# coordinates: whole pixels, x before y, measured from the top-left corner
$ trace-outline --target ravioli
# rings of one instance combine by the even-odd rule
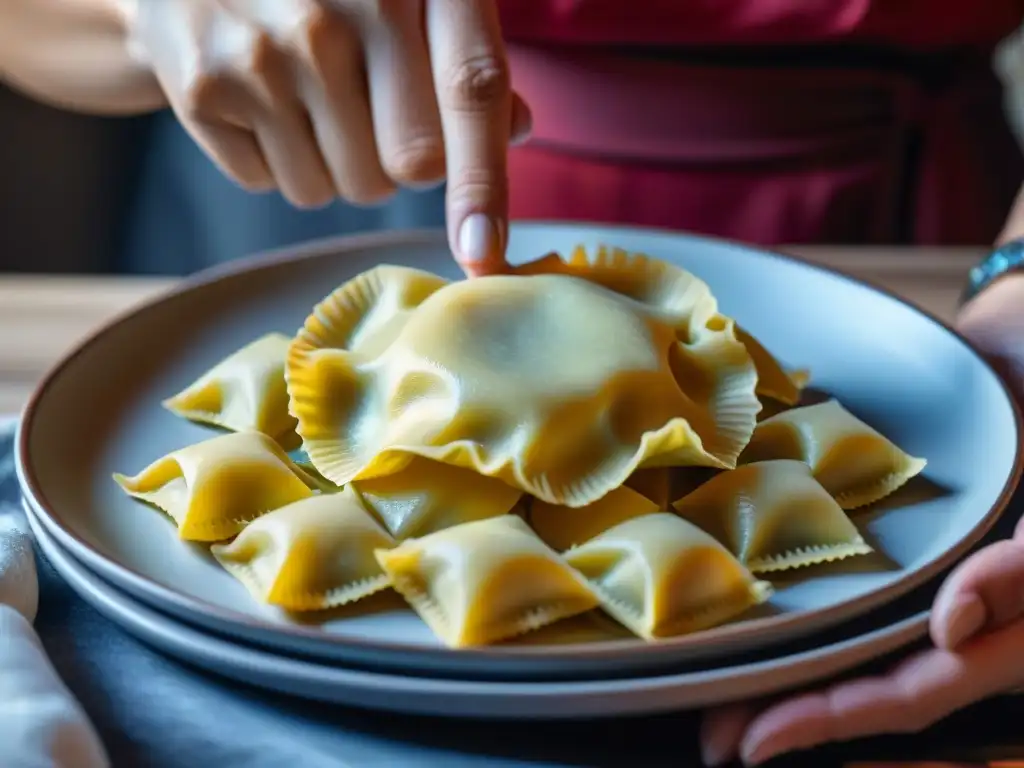
[[[672,513],[655,513],[625,521],[565,554],[566,561],[593,585],[606,612],[639,636],[648,640],[682,635],[710,628],[735,618],[750,608],[767,600],[773,592],[770,584],[756,579],[725,547],[695,525]]]
[[[715,475],[718,470],[702,467],[657,467],[639,469],[624,482],[624,487],[634,490],[653,502],[659,511],[670,511],[672,502],[694,489]]]
[[[523,493],[497,479],[480,475],[470,470],[433,461],[416,456],[405,468],[396,474],[353,482],[348,487],[355,489],[366,506],[373,511],[396,539],[419,537],[460,524],[505,515],[515,508]]]
[[[233,431],[258,431],[276,439],[288,450],[298,446],[298,438],[295,433],[296,419],[289,414],[284,369],[290,338],[280,333],[270,333],[254,341],[224,359],[186,388],[163,403],[164,407],[179,416],[193,421],[214,425]]]
[[[535,535],[520,517],[510,515],[467,523],[399,544],[396,548],[377,550],[377,559],[393,585],[438,637],[450,647],[478,646],[505,640],[598,607],[598,599],[585,581]]]
[[[634,490],[624,486],[612,491],[597,501],[579,509],[554,505],[534,499],[528,508],[527,521],[531,527],[546,544],[559,551],[563,551],[587,541],[608,529],[626,520],[660,511],[657,504]]]
[[[850,413],[834,398],[823,403],[789,410],[765,420],[758,425],[741,459],[744,464],[773,459],[790,459],[803,461],[810,466],[816,479],[837,501],[844,509],[855,509],[875,502],[894,492],[926,467],[926,460],[910,456],[891,441]]]
[[[814,478],[809,467],[800,461],[776,460],[746,465],[718,475],[673,505],[679,514],[707,532],[724,545],[753,572],[761,573],[784,570],[871,553],[871,548],[840,506]]]
[[[681,340],[689,343],[721,319],[715,297],[707,284],[691,273],[677,266],[637,253],[600,245],[591,253],[583,246],[578,246],[567,256],[553,252],[533,261],[514,267],[511,272],[520,276],[561,275],[577,278],[598,285],[641,304],[675,329]]]
[[[668,322],[678,329],[683,340],[689,340],[711,325],[727,320],[718,311],[717,302],[707,284],[686,270],[647,256],[601,245],[591,254],[582,246],[576,247],[567,259],[554,252],[532,262],[513,268],[515,274],[565,274],[596,283],[638,301],[655,310]],[[809,373],[804,370],[788,372],[753,335],[735,325],[735,338],[744,345],[757,371],[757,394],[790,405],[796,405],[809,379]]]
[[[375,551],[395,546],[394,540],[363,506],[354,491],[344,489],[338,493],[309,496],[268,513],[249,524],[231,543],[211,546],[212,554],[224,568],[242,583],[256,599],[292,611],[314,611],[351,603],[389,587],[389,580],[376,560]]]
[[[583,507],[621,485],[637,468],[680,465],[731,468],[749,439],[760,405],[755,395],[756,369],[728,320],[714,313],[714,302],[678,297],[702,293],[696,287],[667,295],[681,306],[649,304],[591,281],[564,274],[501,275],[451,283],[418,270],[390,266],[369,271],[342,286],[316,308],[290,347],[286,373],[293,414],[311,461],[323,475],[338,485],[396,474],[417,456],[491,476],[549,503]],[[592,268],[600,276],[615,274],[614,265],[597,261]],[[673,267],[644,259],[658,275],[673,274]],[[402,307],[397,313],[380,310],[380,303]],[[690,276],[679,284],[703,285]]]
[[[219,436],[175,451],[154,462],[133,477],[115,473],[114,480],[131,496],[160,508],[177,523],[179,538],[186,540],[212,542],[231,538],[253,520],[267,512],[308,497],[318,488],[317,480],[296,466],[273,439],[259,432],[239,432]]]

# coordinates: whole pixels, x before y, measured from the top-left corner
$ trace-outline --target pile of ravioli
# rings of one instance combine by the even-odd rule
[[[888,496],[926,466],[834,401],[800,407],[807,373],[787,371],[752,335],[721,313],[709,287],[694,275],[667,263],[616,249],[576,250],[570,255],[551,254],[499,276],[453,281],[407,267],[378,266],[345,283],[315,307],[295,337],[271,333],[240,349],[163,404],[174,415],[219,429],[210,438],[159,458],[134,477],[114,476],[125,492],[166,512],[184,540],[208,543],[215,559],[259,600],[289,611],[312,612],[357,601],[393,588],[447,646],[462,647],[494,644],[587,612],[600,611],[640,638],[653,640],[700,631],[739,617],[772,595],[770,575],[871,552],[848,513]]]

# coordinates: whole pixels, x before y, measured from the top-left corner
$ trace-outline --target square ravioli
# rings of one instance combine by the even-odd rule
[[[660,511],[658,505],[634,490],[624,486],[612,491],[597,501],[583,508],[573,508],[549,504],[534,498],[527,507],[526,519],[532,530],[547,544],[557,551],[564,551],[584,543],[610,528],[626,520]]]
[[[564,618],[584,613],[598,606],[598,599],[587,583],[554,552],[516,515],[505,516],[467,523],[404,542],[394,548],[377,550],[377,557],[393,586],[447,646],[455,648],[490,644],[529,632]]]
[[[773,588],[767,583],[756,579],[725,547],[695,525],[672,513],[655,513],[625,521],[565,554],[566,561],[586,577],[596,590],[604,610],[641,638],[652,640],[686,634],[713,627],[733,618],[770,597]]]
[[[447,283],[418,270],[384,266],[355,278],[319,304],[290,347],[286,375],[298,431],[313,462],[325,477],[339,484],[396,474],[416,455],[490,476],[550,503],[580,508],[619,486],[641,466],[690,465],[732,468],[752,432],[760,405],[754,392],[758,374],[746,349],[736,338],[731,321],[717,314],[715,302],[701,282],[677,268],[638,257],[628,264],[594,262],[588,269],[602,279],[633,266],[638,270],[621,281],[633,294],[616,293],[597,280],[590,281],[554,269]],[[676,292],[666,291],[666,280],[644,293],[635,284],[672,274]],[[396,315],[380,307],[389,306],[402,296],[402,311]]]
[[[470,470],[416,457],[402,470],[395,474],[351,483],[347,487],[354,489],[366,506],[373,511],[395,538],[401,540],[422,536],[461,524],[506,515],[516,507],[522,496],[522,492],[495,478],[480,475]]]
[[[677,512],[722,542],[739,560],[756,573],[784,570],[871,553],[871,548],[840,506],[814,478],[809,467],[800,461],[778,460],[746,465],[720,474],[674,504]]]
[[[256,431],[274,438],[288,451],[298,446],[299,440],[295,432],[296,420],[289,412],[284,370],[290,338],[280,333],[270,333],[254,341],[225,358],[182,391],[164,401],[163,406],[174,414],[193,421],[218,426],[235,432]]]
[[[154,462],[133,477],[115,473],[114,480],[131,496],[160,508],[177,524],[179,537],[186,540],[210,542],[232,538],[250,522],[265,513],[312,495],[318,481],[294,464],[273,439],[259,432],[239,432],[216,437],[172,452]]]
[[[844,509],[855,509],[876,502],[889,495],[925,469],[927,461],[909,455],[877,431],[853,415],[836,400],[832,399],[819,404],[788,410],[763,421],[758,425],[741,457],[741,464],[777,459],[799,460],[809,465],[815,477]]]
[[[244,585],[256,599],[292,611],[311,611],[335,607],[359,600],[388,587],[389,581],[376,559],[375,551],[394,546],[395,541],[362,504],[357,495],[348,488],[335,493],[310,496],[267,513],[251,523],[230,543],[211,546],[211,552],[221,565]]]

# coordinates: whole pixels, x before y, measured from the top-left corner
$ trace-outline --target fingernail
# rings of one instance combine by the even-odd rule
[[[461,260],[465,262],[474,263],[484,262],[492,258],[496,258],[500,251],[500,236],[498,226],[491,218],[481,213],[473,213],[462,222],[458,240]]]
[[[981,598],[973,594],[957,596],[948,610],[946,622],[946,644],[951,649],[955,649],[968,640],[982,629],[987,618],[985,606]]]

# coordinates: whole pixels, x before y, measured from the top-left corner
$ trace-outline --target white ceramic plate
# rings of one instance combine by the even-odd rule
[[[814,385],[838,397],[848,408],[914,454],[928,458],[927,477],[877,510],[855,514],[856,522],[882,555],[801,571],[798,580],[781,582],[770,604],[738,621],[703,633],[647,644],[635,639],[554,645],[516,644],[456,652],[443,647],[408,609],[342,613],[318,625],[305,625],[255,601],[200,548],[179,542],[172,524],[160,514],[127,498],[109,477],[115,471],[133,473],[164,453],[207,437],[212,433],[169,415],[159,404],[224,356],[271,329],[293,333],[316,302],[344,280],[380,262],[416,265],[455,277],[442,233],[385,234],[317,244],[239,263],[206,274],[113,322],[81,345],[46,377],[25,412],[18,436],[18,473],[28,501],[58,542],[102,576],[140,600],[183,619],[268,647],[368,668],[469,678],[542,679],[629,675],[699,659],[747,651],[812,633],[880,606],[923,583],[964,554],[997,519],[1020,472],[1018,414],[1000,379],[960,337],[924,313],[854,280],[795,260],[723,242],[648,230],[533,224],[513,227],[511,258],[523,261],[553,249],[605,242],[681,264],[709,281],[722,306],[790,365],[811,367]]]
[[[281,693],[367,709],[451,717],[499,719],[567,719],[651,714],[698,708],[764,696],[829,677],[904,647],[923,636],[927,630],[927,613],[903,614],[897,622],[812,650],[753,663],[657,677],[594,681],[528,682],[486,681],[429,678],[348,669],[266,652],[211,635],[139,603],[87,569],[51,537],[32,512],[27,516],[41,550],[56,570],[83,599],[111,621],[160,651],[215,674]],[[873,619],[865,628],[879,624]]]

